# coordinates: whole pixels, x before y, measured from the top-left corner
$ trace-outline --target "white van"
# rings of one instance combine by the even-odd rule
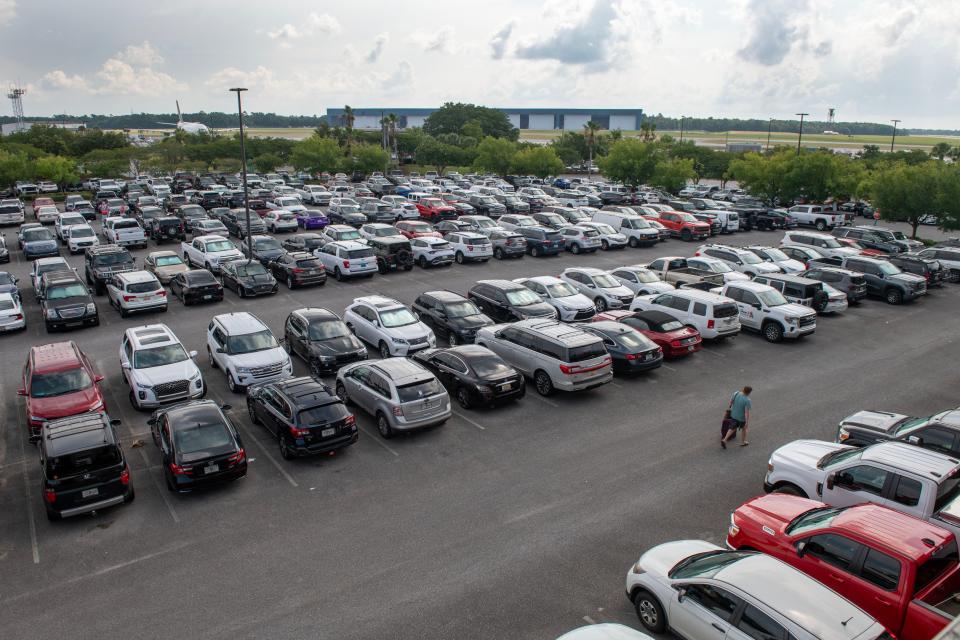
[[[685,325],[696,328],[704,339],[718,339],[736,336],[740,331],[739,308],[733,299],[713,293],[694,289],[679,289],[668,292],[636,297],[630,306],[630,311],[647,311],[652,310],[661,311],[673,317]]]
[[[616,231],[623,234],[627,237],[629,246],[635,248],[639,246],[649,247],[656,245],[659,241],[659,233],[646,219],[639,215],[609,210],[599,210],[594,212],[591,218],[593,222],[608,224]]]
[[[701,212],[715,216],[721,221],[721,233],[733,233],[739,231],[740,227],[739,220],[739,216],[737,212],[724,209],[708,209]]]

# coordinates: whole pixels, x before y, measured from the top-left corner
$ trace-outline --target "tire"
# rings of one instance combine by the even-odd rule
[[[278,437],[278,446],[280,453],[281,457],[285,460],[291,460],[295,458],[295,454],[291,451],[288,439],[285,434]]]
[[[456,346],[460,343],[459,339],[457,335],[454,331],[449,331],[447,337],[449,346]]]
[[[755,278],[756,276],[756,274],[752,272],[746,272],[745,275],[746,275],[751,279]]]
[[[338,382],[336,386],[335,392],[338,397],[345,405],[349,405],[350,401],[348,394],[345,387],[342,383]]]
[[[339,268],[340,267],[335,267],[335,270],[334,275],[337,281],[341,282],[345,281],[342,273]]]
[[[780,342],[783,338],[784,331],[782,326],[777,322],[770,321],[762,327],[762,332],[764,337],[768,342],[775,343]]]
[[[292,276],[288,274],[286,280],[286,284],[287,286],[290,290],[294,289],[294,284]]]
[[[885,291],[884,296],[887,303],[893,305],[897,305],[902,304],[903,300],[903,296],[902,292],[898,289],[894,288],[890,288]]]
[[[628,241],[629,246],[632,248],[636,248],[640,245],[636,237],[630,237]]]
[[[463,264],[464,262],[464,257],[463,253],[458,251],[455,256],[455,260],[457,264]]]
[[[212,273],[213,273],[212,264],[208,262],[205,262],[204,264],[204,268]]]
[[[606,240],[602,240],[601,243],[601,247],[600,247],[602,251],[608,251],[610,247],[609,248],[609,244]]]
[[[827,226],[825,221],[821,219],[815,222],[815,226],[816,230],[822,232],[826,230]]]
[[[210,364],[211,369],[217,369],[218,365],[213,357],[212,352],[211,352],[209,347],[207,347],[208,360],[209,366]]]
[[[533,257],[539,257],[540,253],[539,249],[536,247],[532,247],[530,250],[530,255]]]
[[[469,392],[466,388],[461,386],[457,388],[456,394],[456,398],[458,402],[463,409],[470,409],[472,405]]]
[[[775,487],[771,493],[775,493],[796,496],[807,498],[807,493],[795,485],[787,483],[785,483]]]
[[[537,392],[543,396],[548,396],[553,394],[555,390],[550,376],[544,370],[537,370],[534,375],[534,381]]]
[[[253,401],[248,397],[246,404],[247,408],[248,416],[252,424],[257,425],[261,423],[259,419],[256,415],[254,408]]]
[[[137,411],[143,411],[137,400],[136,395],[133,389],[131,389],[128,395],[128,398],[133,409]]]
[[[382,412],[378,412],[376,416],[377,422],[377,428],[381,436],[385,439],[393,438],[394,432],[386,417]]]
[[[237,287],[237,292],[239,297],[242,298],[246,298],[246,291],[244,286],[238,284]]]
[[[53,522],[62,520],[62,515],[47,508],[46,514],[49,521]]]
[[[426,258],[424,256],[420,256],[418,264],[422,269],[426,269],[428,265]]]
[[[389,347],[385,341],[379,341],[378,348],[381,358],[386,359],[392,356],[390,352]]]
[[[599,297],[594,300],[594,306],[597,312],[601,313],[607,311],[607,304],[604,298]]]
[[[813,309],[818,313],[822,313],[826,308],[829,301],[829,295],[824,291],[820,290],[814,295],[813,302]]]
[[[494,251],[494,257],[498,260],[502,260],[504,259],[504,255],[503,251],[500,247],[496,247]]]
[[[233,393],[238,394],[243,393],[244,387],[235,383],[233,375],[227,372],[227,381],[229,390]]]
[[[693,237],[692,236],[692,232],[688,229],[683,229],[681,232],[681,236],[680,236],[683,241],[688,242],[692,241]]]
[[[635,595],[633,599],[636,612],[641,623],[646,629],[654,633],[662,633],[666,628],[666,614],[660,602],[651,594],[648,591],[640,590]]]
[[[581,251],[579,245],[575,243],[571,245],[570,249],[571,253],[575,254],[576,255],[580,253]]]

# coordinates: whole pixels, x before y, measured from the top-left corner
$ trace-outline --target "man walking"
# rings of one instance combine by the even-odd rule
[[[752,391],[752,387],[746,386],[741,390],[734,393],[730,402],[727,413],[729,414],[727,418],[730,422],[730,427],[726,433],[722,435],[721,441],[721,445],[725,450],[727,442],[731,440],[736,436],[737,430],[741,430],[741,442],[740,446],[748,446],[747,435],[747,431],[752,403],[749,396]]]

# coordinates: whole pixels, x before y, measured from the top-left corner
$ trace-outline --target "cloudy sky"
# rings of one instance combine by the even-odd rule
[[[0,0],[0,83],[19,82],[27,88],[26,114],[170,112],[177,97],[185,110],[229,111],[233,106],[227,87],[248,86],[247,110],[295,114],[322,114],[327,106],[392,107],[435,106],[450,100],[514,107],[641,107],[651,114],[783,118],[802,110],[825,119],[827,107],[836,106],[840,120],[904,120],[901,126],[960,128],[960,1],[956,0],[546,0],[308,2],[295,0],[261,2],[164,0],[161,4],[110,0]]]

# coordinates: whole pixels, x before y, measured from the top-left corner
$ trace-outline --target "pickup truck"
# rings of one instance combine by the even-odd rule
[[[711,225],[701,221],[688,212],[682,211],[661,211],[656,213],[649,213],[643,217],[661,223],[669,231],[671,236],[680,238],[685,241],[692,241],[696,239],[703,239],[709,237],[711,232]]]
[[[190,242],[181,242],[181,254],[185,262],[192,267],[202,267],[214,273],[219,272],[220,262],[243,258],[243,253],[227,239],[217,235],[208,235],[195,238]]]
[[[102,227],[102,232],[105,239],[108,243],[123,246],[137,246],[145,248],[147,245],[147,237],[142,227],[138,224],[136,220],[120,216],[111,216],[104,219]]]
[[[846,220],[844,213],[839,211],[829,210],[820,205],[796,205],[791,207],[787,210],[790,216],[800,225],[813,226],[819,231],[823,232],[845,224]]]
[[[735,510],[728,530],[727,543],[732,549],[757,550],[774,557],[818,580],[867,612],[898,638],[931,640],[960,612],[955,597],[960,590],[960,568],[956,536],[942,527],[876,504],[862,504],[845,508],[832,508],[821,502],[788,495],[769,495],[752,499]]]
[[[715,273],[709,271],[688,267],[686,258],[675,256],[668,256],[654,260],[646,268],[654,272],[662,281],[672,284],[676,287],[683,285],[693,285],[693,288],[703,288],[707,290],[716,287],[723,287],[724,283],[723,274]]]

